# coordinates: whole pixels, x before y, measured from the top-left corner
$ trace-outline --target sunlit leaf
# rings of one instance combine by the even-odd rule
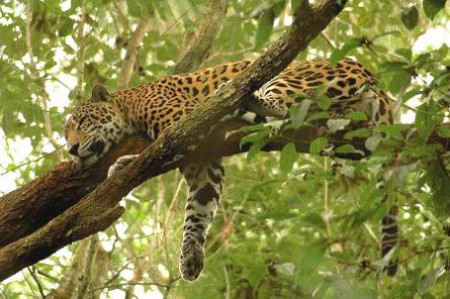
[[[366,113],[365,113],[361,111],[354,111],[349,113],[345,116],[345,117],[355,121],[367,121],[368,119]]]
[[[446,217],[450,217],[450,177],[442,162],[438,160],[434,160],[430,165],[427,170],[427,182],[430,187],[432,191],[432,196],[433,206],[435,211],[438,216],[446,218]]]
[[[350,38],[340,49],[334,50],[330,57],[330,64],[334,65],[335,64],[341,60],[346,57],[346,56],[351,50],[355,49],[361,45],[360,39],[356,38]]]
[[[260,50],[269,39],[272,31],[273,25],[273,23],[275,19],[275,15],[272,10],[271,12],[270,10],[261,15],[258,19],[258,25],[256,34],[255,39],[255,50]]]
[[[410,7],[405,10],[400,14],[400,18],[403,24],[406,28],[410,30],[414,29],[417,25],[418,24],[419,16],[417,8],[414,6]]]
[[[409,85],[411,81],[411,73],[405,70],[399,70],[401,71],[397,71],[392,74],[392,78],[389,85],[389,89],[392,93],[396,94],[401,92],[405,90]]]
[[[407,127],[407,126],[403,124],[400,124],[386,125],[383,124],[378,126],[375,129],[375,131],[380,133],[384,133],[388,136],[390,136],[399,140],[402,140],[404,137],[403,133]]]
[[[366,128],[360,128],[346,133],[344,137],[344,138],[348,140],[352,140],[354,138],[364,138],[368,137],[372,134],[370,130]]]
[[[323,137],[319,137],[317,138],[311,142],[309,152],[312,154],[318,154],[324,149],[327,144],[328,146],[328,142],[327,138]]]
[[[424,295],[436,282],[438,278],[445,274],[445,269],[444,267],[440,267],[438,268],[433,269],[428,273],[427,273],[423,279],[419,282],[418,286],[418,290],[419,294]]]
[[[418,107],[416,116],[415,121],[415,126],[418,132],[420,137],[421,137],[426,141],[430,135],[433,131],[435,127],[438,122],[438,119],[436,119],[435,115],[439,110],[433,101],[422,105]]]
[[[295,146],[293,143],[287,143],[283,148],[281,152],[280,159],[280,167],[283,172],[287,173],[291,171],[294,163],[297,157],[297,154]]]
[[[446,0],[423,0],[423,8],[426,15],[430,20],[434,20],[435,16],[445,7]]]
[[[295,128],[297,128],[301,126],[304,122],[307,115],[309,111],[309,109],[312,103],[312,101],[308,99],[304,99],[298,104],[294,105],[289,109],[289,113],[291,121]]]

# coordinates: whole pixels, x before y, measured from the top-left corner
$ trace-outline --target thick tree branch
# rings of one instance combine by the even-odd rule
[[[5,213],[0,213],[0,247],[10,243],[36,230],[74,204],[81,198],[88,193],[100,182],[106,177],[106,172],[111,163],[122,155],[138,153],[150,144],[147,140],[141,138],[134,141],[124,142],[118,150],[110,152],[107,158],[94,168],[77,173],[72,172],[68,164],[61,164],[59,168],[8,194],[0,200],[0,210],[4,208]],[[192,52],[203,55],[208,53],[197,50],[203,48],[212,49],[208,44],[214,42],[210,28],[214,28],[215,32],[220,27],[219,16],[223,17],[226,9],[227,0],[212,0],[208,17],[199,27],[206,28],[191,45],[192,51],[188,50],[185,56],[192,57]],[[184,63],[177,68],[179,72],[188,72],[197,69],[202,61],[195,58],[192,63]],[[139,34],[136,33],[131,44],[135,44],[129,54],[136,57],[138,47],[144,35],[142,30]],[[122,73],[127,73],[132,70],[134,64],[124,63],[122,67]],[[119,85],[127,86],[131,77],[120,79]],[[218,9],[215,16],[210,15],[212,9]],[[20,218],[24,219],[22,223],[16,220]],[[32,217],[24,217],[20,215],[29,215]]]

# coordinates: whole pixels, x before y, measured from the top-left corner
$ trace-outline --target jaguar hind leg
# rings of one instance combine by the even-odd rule
[[[183,238],[181,248],[180,264],[179,266],[181,275],[183,279],[190,281],[196,280],[200,275],[204,267],[204,246],[206,242],[206,234],[213,219],[219,202],[222,188],[222,179],[224,175],[224,170],[220,160],[212,160],[204,162],[187,164],[179,169],[184,176],[189,187],[189,192],[186,205],[186,209],[183,230]]]

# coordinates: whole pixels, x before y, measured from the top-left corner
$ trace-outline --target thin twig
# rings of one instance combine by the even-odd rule
[[[85,54],[85,50],[86,46],[85,41],[85,35],[84,31],[86,19],[86,15],[87,11],[86,5],[82,5],[80,17],[78,24],[77,43],[78,47],[77,56],[77,85],[74,92],[75,98],[79,104],[81,103],[84,89],[84,82],[83,75],[84,77]]]
[[[34,266],[30,266],[32,267],[27,267],[28,271],[30,272],[31,276],[35,282],[38,288],[39,292],[41,296],[41,298],[45,299],[46,297],[45,292],[44,294],[43,288],[40,281],[39,280],[36,274],[36,270]]]
[[[54,282],[58,282],[61,280],[57,278],[52,276],[45,272],[40,270],[37,270],[36,273]]]
[[[98,290],[109,289],[118,289],[122,287],[127,286],[133,285],[134,286],[138,285],[145,286],[157,286],[163,288],[169,288],[169,285],[162,284],[153,282],[128,282],[130,283],[125,283],[110,285],[106,285],[102,287],[97,288],[90,290],[90,294],[91,293]]]
[[[33,160],[22,163],[2,173],[0,173],[0,177],[1,176],[14,171],[22,167],[32,163],[35,163],[53,154],[57,150],[63,147],[63,145],[62,145],[58,148],[37,158]]]
[[[336,47],[333,43],[326,35],[324,32],[321,32],[320,35],[327,43],[333,50],[337,48]]]

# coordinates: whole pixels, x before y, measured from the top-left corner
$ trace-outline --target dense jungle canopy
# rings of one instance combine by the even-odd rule
[[[342,12],[295,58],[299,61],[325,57],[335,63],[345,57],[356,59],[374,74],[382,88],[395,100],[395,124],[374,127],[386,137],[371,155],[362,159],[338,159],[319,155],[329,142],[323,135],[306,140],[306,152],[296,153],[294,143],[287,143],[278,151],[261,151],[272,131],[266,126],[251,127],[252,133],[240,143],[250,145],[248,152],[224,158],[226,176],[222,199],[207,239],[205,271],[197,281],[188,283],[179,278],[178,262],[187,186],[179,171],[171,171],[143,183],[120,201],[126,212],[105,230],[64,247],[49,257],[26,267],[0,284],[0,298],[353,298],[450,298],[450,181],[446,141],[450,136],[448,122],[450,102],[450,2],[443,0],[374,1],[355,0],[347,2]],[[109,91],[140,85],[173,74],[245,59],[255,60],[292,25],[294,12],[304,0],[118,0],[63,0],[0,1],[0,197],[0,203],[12,191],[33,182],[70,158],[65,148],[64,125],[74,107],[90,97],[93,86],[102,83]],[[397,274],[390,278],[382,269],[390,260],[380,258],[380,223],[390,206],[385,202],[398,204],[399,245],[388,258],[399,262]],[[343,155],[358,152],[351,140],[371,136],[368,128],[359,128],[346,133],[349,144],[338,147],[337,152]],[[294,118],[298,113],[290,113],[297,127],[309,127],[314,120],[323,118],[330,105],[324,102],[321,113]],[[387,200],[376,187],[379,177],[387,179]],[[10,227],[0,228],[0,261],[4,243],[1,235]],[[365,120],[365,114],[355,113],[349,117],[356,121]],[[10,228],[10,235],[19,234],[17,228]]]

